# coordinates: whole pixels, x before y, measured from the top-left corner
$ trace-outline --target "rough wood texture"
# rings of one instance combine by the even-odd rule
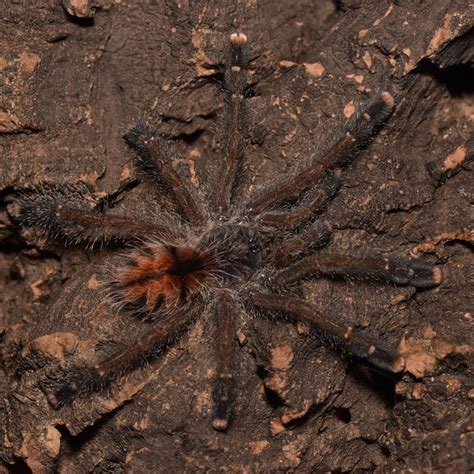
[[[0,324],[2,358],[0,388],[0,472],[112,472],[245,471],[385,471],[404,469],[467,473],[473,450],[470,404],[474,395],[472,383],[472,231],[472,165],[473,19],[468,0],[399,1],[361,0],[274,2],[157,1],[48,1],[42,2],[2,2],[0,24],[0,191],[2,196],[0,274],[2,281]],[[97,288],[98,267],[110,259],[107,250],[88,252],[51,243],[35,244],[15,226],[13,200],[21,189],[46,181],[54,184],[83,182],[98,192],[113,193],[130,173],[130,152],[121,136],[141,119],[158,126],[171,137],[181,137],[179,170],[203,196],[209,195],[205,177],[220,156],[223,97],[214,80],[221,77],[224,39],[237,28],[245,32],[252,44],[251,73],[255,96],[249,99],[247,167],[241,186],[256,195],[262,182],[295,172],[322,146],[381,84],[392,92],[399,107],[384,131],[343,175],[343,188],[331,204],[328,216],[336,230],[330,247],[337,252],[374,248],[403,255],[431,254],[443,262],[446,276],[441,288],[425,291],[365,284],[351,285],[320,280],[306,285],[306,295],[320,305],[320,312],[364,326],[400,348],[407,360],[407,373],[393,382],[346,363],[298,326],[245,319],[238,329],[239,397],[230,429],[223,435],[210,427],[211,384],[215,362],[210,351],[213,327],[203,321],[159,360],[155,360],[107,393],[95,395],[55,411],[44,396],[44,381],[61,375],[64,365],[93,362],[143,330],[143,324],[109,313]],[[148,214],[159,223],[159,209],[150,208],[142,186],[123,194],[129,213]]]

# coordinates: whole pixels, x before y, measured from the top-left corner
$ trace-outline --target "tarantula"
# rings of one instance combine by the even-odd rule
[[[44,232],[48,238],[59,238],[68,243],[91,245],[97,243],[128,243],[120,262],[104,283],[111,305],[121,312],[143,316],[153,321],[153,328],[131,345],[91,367],[69,369],[60,383],[47,397],[56,408],[86,393],[103,388],[145,357],[156,356],[202,315],[211,315],[217,330],[217,369],[214,381],[212,427],[219,431],[227,430],[235,397],[234,360],[235,319],[238,312],[249,311],[258,316],[280,316],[309,324],[325,343],[347,355],[390,373],[401,373],[404,369],[404,359],[397,351],[364,332],[331,320],[319,313],[317,305],[298,296],[298,284],[304,279],[317,276],[373,280],[422,288],[438,285],[442,279],[442,269],[430,264],[401,258],[361,257],[334,254],[320,255],[316,249],[327,244],[331,235],[331,226],[319,217],[327,204],[337,193],[342,167],[355,156],[390,116],[394,108],[394,99],[388,91],[379,92],[370,99],[363,113],[350,121],[343,136],[330,147],[327,152],[293,176],[267,186],[255,198],[247,199],[238,193],[237,180],[244,160],[245,104],[248,95],[247,74],[249,61],[247,35],[238,32],[231,34],[226,51],[224,83],[226,102],[226,141],[219,171],[211,184],[212,192],[205,205],[197,199],[189,183],[177,174],[166,138],[142,124],[125,134],[126,141],[137,152],[136,165],[142,177],[170,199],[168,212],[160,225],[111,215],[102,201],[92,208],[86,204],[83,193],[74,189],[46,187],[23,196],[19,207],[22,224]]]

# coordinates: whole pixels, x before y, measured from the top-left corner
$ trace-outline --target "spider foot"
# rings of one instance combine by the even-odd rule
[[[78,222],[71,222],[71,215],[75,213],[81,215],[85,213],[95,215],[95,211],[91,206],[87,205],[85,197],[87,190],[84,186],[69,186],[59,187],[46,184],[33,191],[24,193],[18,201],[18,216],[20,223],[24,226],[36,229],[40,235],[50,239],[63,238],[68,243],[73,243],[85,241],[94,241],[98,238],[95,234],[93,228],[85,230]]]
[[[228,427],[232,411],[234,395],[234,388],[233,377],[230,375],[220,374],[216,379],[213,394],[213,408],[212,427],[217,431],[225,431]]]
[[[99,383],[97,371],[93,368],[74,368],[69,370],[66,374],[62,374],[61,379],[50,380],[43,383],[43,389],[50,404],[56,409],[70,404],[78,397],[90,391],[96,391],[103,387],[103,380]]]
[[[159,150],[163,153],[167,154],[168,150],[166,143],[162,136],[158,134],[150,128],[143,124],[139,124],[127,132],[123,137],[127,144],[136,151],[138,157],[136,160],[137,167],[143,176],[158,184],[163,185],[163,179],[158,166],[151,151],[149,141],[154,143],[155,150]]]
[[[439,285],[443,279],[443,274],[442,269],[438,266],[434,266],[429,263],[413,261],[414,260],[391,259],[387,261],[388,272],[390,276],[390,281],[398,285],[409,285],[418,288],[428,288]]]

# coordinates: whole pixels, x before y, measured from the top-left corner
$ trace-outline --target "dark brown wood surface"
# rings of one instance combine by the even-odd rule
[[[472,171],[473,73],[473,19],[468,0],[398,1],[333,0],[269,1],[173,1],[52,0],[40,2],[0,2],[0,304],[0,472],[181,472],[226,470],[233,472],[409,471],[466,472],[473,467],[472,411],[473,177]],[[340,253],[369,251],[438,260],[446,273],[441,287],[424,291],[366,283],[349,284],[322,279],[304,284],[305,295],[327,316],[362,327],[399,348],[408,362],[405,375],[392,380],[346,362],[308,333],[308,327],[242,316],[236,329],[241,349],[235,354],[238,371],[236,413],[226,434],[211,428],[211,384],[216,366],[213,349],[214,327],[204,318],[165,354],[127,377],[107,393],[93,394],[57,411],[47,402],[44,379],[60,375],[69,364],[90,364],[143,332],[145,323],[116,314],[104,303],[97,276],[107,264],[113,264],[109,250],[89,250],[36,240],[16,225],[14,201],[21,191],[45,182],[58,185],[84,183],[97,193],[113,193],[130,174],[132,153],[121,136],[142,120],[175,139],[179,160],[177,169],[205,199],[212,191],[206,188],[206,176],[221,158],[223,95],[218,83],[222,79],[223,49],[230,32],[245,31],[250,45],[252,96],[245,100],[248,108],[246,165],[238,191],[257,196],[264,182],[295,174],[342,132],[344,124],[378,90],[390,90],[398,105],[386,128],[342,175],[343,188],[329,206],[328,217],[334,229],[331,249]],[[160,209],[143,186],[124,192],[118,211],[160,223]]]

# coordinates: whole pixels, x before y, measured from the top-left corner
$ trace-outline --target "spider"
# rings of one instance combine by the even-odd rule
[[[402,373],[406,362],[397,351],[365,332],[330,319],[320,313],[316,304],[298,295],[299,284],[305,279],[318,277],[373,280],[425,289],[442,282],[442,269],[431,264],[398,257],[389,258],[317,253],[331,238],[331,225],[320,217],[327,204],[337,193],[341,178],[341,168],[353,159],[389,118],[395,107],[394,99],[388,91],[379,91],[371,97],[363,112],[350,120],[343,135],[325,153],[297,172],[295,176],[268,185],[253,198],[246,198],[239,193],[239,174],[244,165],[245,105],[249,88],[247,82],[249,55],[247,36],[239,31],[230,35],[226,51],[224,82],[226,127],[226,141],[219,171],[210,183],[212,191],[205,205],[197,199],[189,183],[176,173],[170,148],[163,136],[141,123],[125,135],[126,142],[136,151],[136,166],[143,180],[158,188],[167,199],[167,209],[159,224],[114,216],[109,212],[107,199],[88,207],[83,191],[75,188],[62,189],[46,185],[20,199],[19,214],[22,225],[41,231],[49,238],[86,246],[113,244],[127,244],[118,264],[104,282],[110,305],[118,311],[150,319],[153,328],[129,346],[92,366],[71,368],[64,374],[57,387],[47,395],[53,407],[60,407],[92,391],[99,391],[145,359],[156,356],[180,336],[201,316],[212,318],[216,331],[217,368],[212,391],[212,427],[219,432],[228,428],[235,399],[235,322],[239,312],[250,312],[257,316],[305,322],[320,336],[321,340],[344,355],[392,374]]]

